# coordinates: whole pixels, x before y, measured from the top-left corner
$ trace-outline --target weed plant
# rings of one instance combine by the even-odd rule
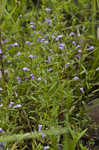
[[[59,148],[65,150],[87,150],[88,146],[83,144],[81,139],[86,133],[88,120],[86,119],[83,107],[85,105],[93,99],[98,98],[99,94],[99,43],[98,45],[99,40],[95,38],[94,22],[97,10],[95,4],[94,7],[94,15],[91,14],[89,0],[79,0],[78,6],[71,0],[64,1],[58,0],[42,0],[42,3],[39,9],[34,6],[27,8],[27,1],[25,0],[20,1],[10,0],[11,1],[4,0],[0,0],[0,68],[0,131],[0,140],[2,149],[21,150],[58,150]],[[99,2],[94,0],[94,3],[97,2]],[[32,6],[32,1],[30,3]]]

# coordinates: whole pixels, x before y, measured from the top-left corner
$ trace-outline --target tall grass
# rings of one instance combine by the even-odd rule
[[[33,149],[37,150],[48,149],[54,150],[58,149],[61,144],[63,149],[74,150],[77,148],[82,150],[87,149],[87,145],[83,146],[81,138],[84,136],[87,131],[86,119],[83,108],[83,105],[89,102],[91,97],[96,98],[98,92],[93,92],[98,89],[93,89],[95,84],[98,82],[98,57],[95,56],[98,54],[98,43],[95,42],[95,21],[97,8],[96,3],[99,4],[95,0],[93,1],[91,18],[92,22],[88,21],[89,15],[88,11],[89,5],[89,1],[85,1],[83,2],[79,0],[78,6],[68,0],[66,1],[57,0],[51,1],[43,0],[39,10],[33,6],[29,9],[27,9],[27,0],[18,1],[14,0],[10,1],[4,0],[0,0],[0,51],[0,69],[1,73],[0,88],[0,97],[1,101],[0,108],[1,109],[0,114],[1,121],[0,122],[0,131],[1,133],[0,142],[5,142],[7,147],[10,149],[15,149],[15,147],[22,150],[25,149]],[[91,27],[93,36],[92,38],[90,35],[89,30]]]

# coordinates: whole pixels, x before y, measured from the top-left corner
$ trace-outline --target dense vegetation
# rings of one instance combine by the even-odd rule
[[[0,0],[0,135],[0,149],[23,150],[77,150],[88,150],[95,147],[96,138],[90,135],[88,131],[97,128],[97,126],[91,123],[89,116],[86,115],[90,113],[86,105],[87,104],[95,99],[98,106],[99,90],[99,36],[98,30],[99,0],[77,0],[43,0],[34,1],[20,0],[22,1],[14,0]]]

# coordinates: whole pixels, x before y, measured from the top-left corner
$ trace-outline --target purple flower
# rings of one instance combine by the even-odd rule
[[[5,43],[8,42],[8,39],[5,39],[4,41]]]
[[[30,25],[35,25],[35,22],[32,22],[31,20]]]
[[[17,77],[17,79],[19,83],[22,82],[21,77]]]
[[[50,34],[46,34],[45,38],[47,38],[49,35]]]
[[[51,72],[54,70],[51,68],[50,68],[46,71]]]
[[[38,131],[41,131],[42,127],[42,125],[40,123],[38,126]]]
[[[4,72],[4,74],[8,73],[8,70],[5,69]]]
[[[66,65],[65,63],[65,68],[67,69],[69,64],[71,63],[69,61]]]
[[[13,107],[11,106],[15,103],[14,102],[10,102],[9,107]]]
[[[28,41],[24,42],[29,45],[32,45],[32,42]]]
[[[38,24],[40,25],[41,23],[39,20]]]
[[[94,46],[91,46],[87,49],[89,50],[93,50],[94,48]]]
[[[48,62],[51,62],[51,56],[48,56]]]
[[[4,104],[0,104],[0,109],[3,105]]]
[[[7,58],[7,56],[5,55],[3,55],[2,58]]]
[[[80,88],[80,90],[83,94],[84,92],[84,88]]]
[[[16,56],[18,56],[22,53],[20,51],[19,51]]]
[[[30,71],[30,69],[26,67],[23,67],[23,70],[26,71]]]
[[[0,91],[2,91],[3,90],[0,86]]]
[[[81,56],[79,55],[77,57],[79,60]]]
[[[77,49],[81,46],[79,45],[78,45],[74,48]]]
[[[45,146],[43,150],[46,150],[50,148],[49,146]]]
[[[42,125],[40,123],[38,126],[38,131],[40,132],[42,128]],[[45,134],[41,132],[42,139],[43,138],[46,136]]]
[[[59,46],[60,49],[63,50],[65,46],[65,44],[64,43],[60,43]]]
[[[5,133],[5,131],[1,128],[0,127],[0,132],[3,133]]]
[[[61,37],[62,39],[63,35],[59,35],[56,37],[56,41],[58,41]]]
[[[52,10],[49,8],[45,8],[46,11],[49,12]]]
[[[20,104],[18,104],[12,107],[16,109],[17,108],[19,108],[23,106]]]
[[[28,57],[32,59],[35,59],[36,57],[35,55],[34,57],[31,53]]]
[[[37,40],[38,42],[41,38],[41,37],[40,35]]]
[[[2,54],[2,49],[0,49],[0,54]]]
[[[42,131],[41,134],[42,138],[44,138],[46,136]]]
[[[10,45],[13,46],[11,47],[18,46],[18,43],[16,42]]]
[[[42,80],[40,76],[37,80],[40,81]]]
[[[35,29],[35,25],[30,25],[31,28]]]
[[[32,73],[30,76],[33,81],[34,79],[34,75]]]
[[[44,42],[46,40],[44,38],[40,40],[40,42]]]
[[[78,52],[81,53],[83,51],[79,49]]]
[[[77,80],[80,78],[77,76],[76,76],[72,79]]]
[[[52,24],[52,20],[48,19],[45,19],[45,22],[48,23]]]
[[[34,29],[35,27],[35,22],[30,22],[30,27]]]
[[[28,77],[26,77],[25,79],[27,82],[28,78]]]
[[[74,32],[72,32],[68,35],[70,36],[74,35]]]
[[[76,42],[75,41],[71,42],[76,46]]]

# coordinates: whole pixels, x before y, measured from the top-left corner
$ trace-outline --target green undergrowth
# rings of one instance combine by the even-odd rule
[[[88,121],[84,112],[84,106],[92,100],[98,98],[99,88],[99,39],[96,38],[95,24],[98,24],[96,18],[98,11],[97,7],[92,7],[89,5],[89,1],[84,0],[84,3],[80,0],[78,1],[78,5],[72,1],[51,0],[50,2],[46,0],[42,0],[41,4],[37,7],[33,5],[32,0],[29,5],[26,0],[18,1],[13,0],[8,2],[7,0],[0,0],[0,41],[0,84],[0,141],[5,149],[18,150],[58,150],[59,146],[66,150],[87,150],[89,145],[84,145],[82,137],[86,137]],[[97,4],[98,4],[98,1],[92,1]]]

